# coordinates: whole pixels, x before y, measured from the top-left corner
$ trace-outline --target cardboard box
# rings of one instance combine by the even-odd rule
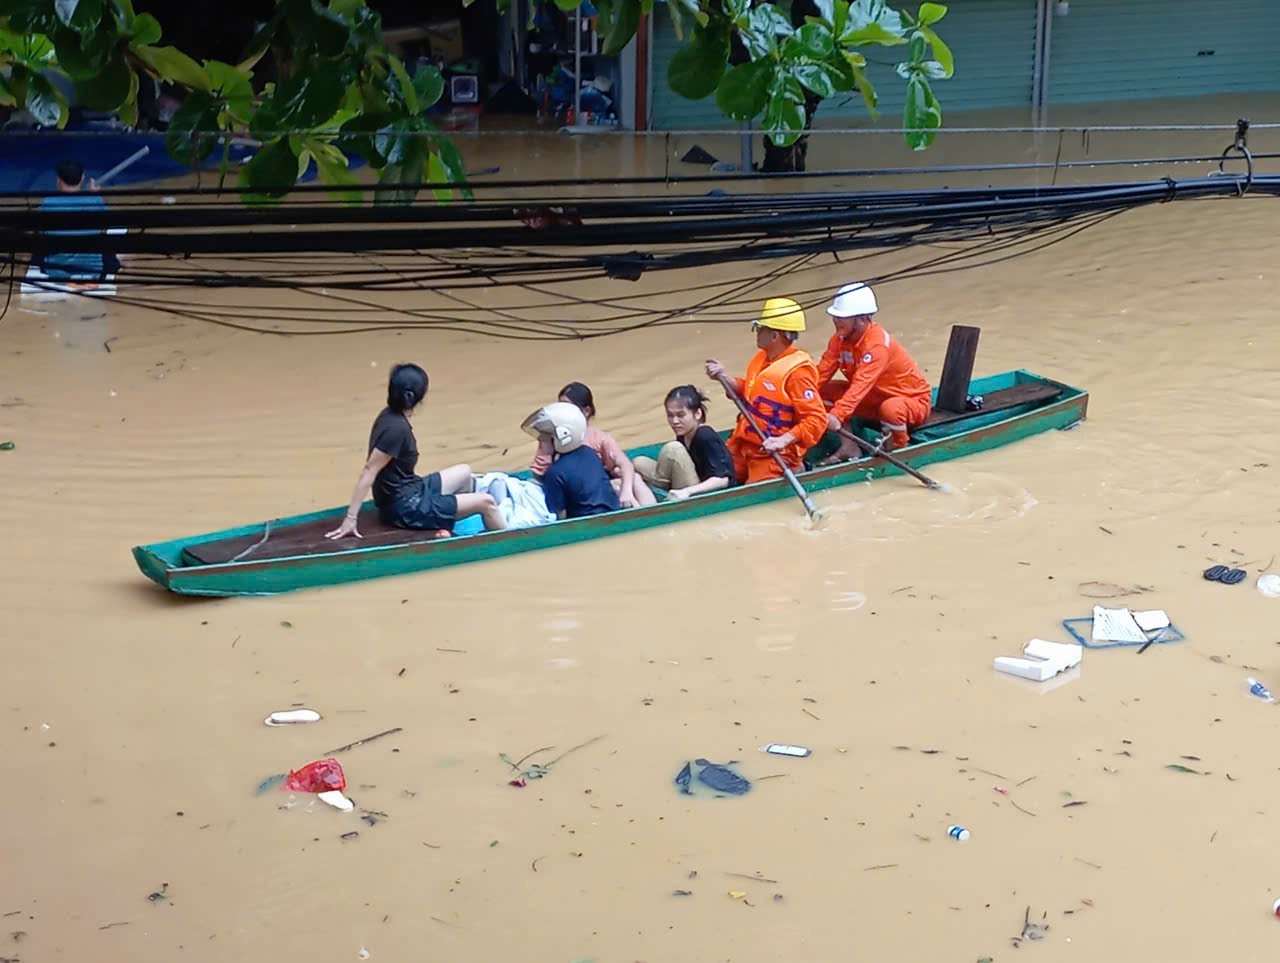
[[[455,19],[439,21],[426,24],[427,37],[430,44],[432,55],[440,57],[446,66],[465,57],[461,20]]]

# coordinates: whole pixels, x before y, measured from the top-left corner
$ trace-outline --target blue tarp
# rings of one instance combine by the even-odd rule
[[[145,146],[150,148],[151,152],[111,180],[111,186],[118,187],[190,174],[190,170],[168,156],[162,133],[83,131],[18,132],[10,131],[0,136],[0,192],[56,191],[55,165],[62,160],[75,160],[85,168],[87,178],[100,176]],[[230,152],[232,170],[227,182],[234,187],[240,162],[252,155],[254,147],[233,145]],[[216,170],[221,160],[220,147],[204,165],[206,170]],[[301,181],[310,181],[317,175],[313,162]],[[350,168],[355,169],[364,163],[360,158],[350,158]]]

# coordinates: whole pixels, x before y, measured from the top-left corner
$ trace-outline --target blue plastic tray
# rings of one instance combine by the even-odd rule
[[[1062,620],[1062,625],[1075,640],[1086,648],[1096,649],[1141,646],[1146,642],[1108,641],[1098,641],[1090,639],[1093,617],[1087,617]],[[1148,640],[1154,644],[1164,644],[1182,641],[1186,638],[1177,627],[1171,623],[1168,627],[1148,634]],[[1075,626],[1084,626],[1083,630],[1079,632]]]

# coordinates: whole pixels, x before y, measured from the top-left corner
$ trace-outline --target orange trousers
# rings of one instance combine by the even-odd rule
[[[783,473],[777,461],[761,447],[758,438],[745,438],[732,435],[726,444],[733,459],[736,478],[739,483],[747,484],[782,477]],[[780,453],[782,460],[794,472],[803,471],[803,457],[796,446],[792,446]]]
[[[892,432],[892,443],[895,448],[905,447],[910,441],[908,428],[921,426],[929,417],[932,411],[931,400],[928,396],[912,397],[887,395],[874,390],[857,406],[854,416],[871,421],[878,421],[884,429]],[[819,390],[824,402],[833,403],[841,399],[849,383],[842,381],[830,381]]]

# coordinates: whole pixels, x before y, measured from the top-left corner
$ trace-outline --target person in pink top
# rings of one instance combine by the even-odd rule
[[[585,445],[595,450],[612,480],[622,509],[656,504],[656,497],[643,479],[635,472],[634,465],[612,436],[594,425],[595,408],[592,392],[586,385],[579,382],[572,382],[563,387],[556,400],[573,404],[583,412],[588,422]],[[531,472],[540,479],[552,462],[553,453],[549,445],[541,442],[530,465]]]

